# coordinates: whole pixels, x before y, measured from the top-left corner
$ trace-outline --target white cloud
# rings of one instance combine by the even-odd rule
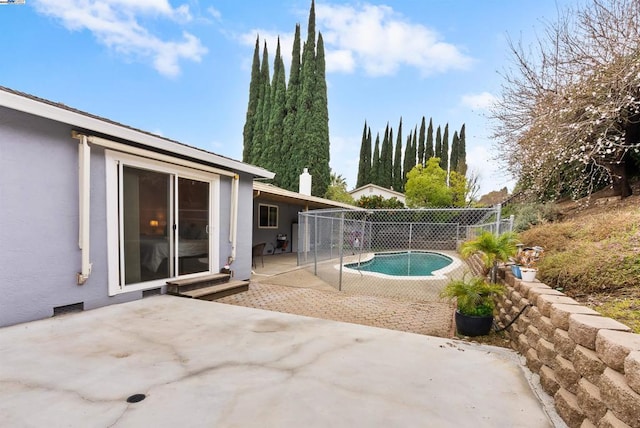
[[[356,62],[353,55],[352,51],[344,49],[328,50],[325,55],[326,69],[327,72],[344,72],[349,73],[354,71],[356,67]]]
[[[484,110],[490,108],[498,100],[495,96],[488,92],[484,92],[477,94],[467,94],[462,96],[461,103],[462,105],[470,108],[476,110]]]
[[[377,76],[394,74],[400,66],[416,67],[424,76],[454,69],[466,69],[473,60],[462,53],[460,49],[452,44],[444,42],[436,31],[420,24],[411,23],[407,18],[393,11],[392,7],[372,5],[364,3],[357,6],[328,5],[324,4],[316,5],[317,28],[322,32],[327,53],[327,70],[351,72],[360,66],[368,75]]]
[[[35,0],[34,4],[38,12],[51,16],[61,21],[66,28],[77,31],[86,29],[92,33],[99,42],[119,53],[151,61],[156,70],[165,76],[175,76],[180,73],[179,60],[184,59],[198,62],[207,51],[198,38],[186,32],[182,33],[182,41],[166,41],[151,33],[139,23],[141,17],[163,17],[178,22],[186,22],[192,19],[187,4],[174,8],[165,0]]]
[[[221,12],[215,8],[211,6],[207,8],[207,12],[213,17],[217,20],[221,20],[222,18]]]
[[[456,69],[465,69],[474,61],[454,45],[443,41],[437,32],[423,25],[412,23],[388,6],[377,6],[364,3],[356,7],[334,5],[316,4],[316,27],[321,31],[325,45],[326,72],[336,72],[353,73],[359,68],[364,69],[365,73],[372,76],[392,75],[402,66],[415,67],[424,76]],[[260,35],[262,55],[263,43],[266,39],[272,67],[278,33],[262,29],[253,29],[237,37],[246,46],[255,46],[256,35]],[[291,62],[291,53],[294,35],[292,31],[280,34],[282,55],[287,70]],[[301,28],[302,43],[306,40],[306,28]]]

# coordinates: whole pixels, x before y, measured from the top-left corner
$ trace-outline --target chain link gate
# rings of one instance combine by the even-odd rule
[[[386,297],[400,297],[423,301],[437,301],[441,290],[451,278],[460,278],[467,268],[460,260],[456,251],[460,243],[472,238],[485,229],[497,234],[512,230],[514,218],[500,219],[500,205],[488,208],[466,208],[379,210],[317,210],[298,213],[298,265],[303,266],[324,281],[339,290]],[[441,263],[443,259],[452,261],[446,267],[436,269],[433,274],[415,273],[397,274],[396,268],[404,269],[404,265],[432,263]]]

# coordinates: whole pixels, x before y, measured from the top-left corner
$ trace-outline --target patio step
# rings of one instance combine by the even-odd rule
[[[243,281],[235,280],[224,283],[182,292],[178,296],[193,298],[204,300],[215,300],[223,297],[242,292],[247,291],[249,287],[249,281]]]
[[[229,282],[231,275],[226,273],[219,273],[215,274],[193,278],[184,279],[167,281],[167,293],[170,294],[179,295],[182,293],[206,287]]]
[[[167,281],[167,293],[173,295],[189,298],[194,298],[204,300],[213,300],[241,292],[247,291],[249,287],[249,282],[236,280],[230,281],[231,275],[227,273],[220,273],[199,277],[186,279]]]

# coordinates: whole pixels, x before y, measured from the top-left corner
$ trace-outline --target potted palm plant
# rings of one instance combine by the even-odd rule
[[[495,304],[495,297],[504,294],[504,289],[502,285],[493,283],[488,283],[483,277],[473,277],[469,279],[465,276],[461,279],[451,280],[440,293],[441,297],[447,298],[450,300],[456,300],[457,309],[455,313],[456,330],[459,334],[467,336],[478,336],[485,335],[489,333],[493,324]]]
[[[490,273],[492,282],[496,282],[497,267],[499,262],[505,262],[517,253],[518,238],[516,233],[512,232],[506,232],[496,236],[496,235],[489,231],[484,231],[473,240],[464,242],[461,246],[460,252],[464,259],[476,254],[480,255],[485,267],[485,274]]]

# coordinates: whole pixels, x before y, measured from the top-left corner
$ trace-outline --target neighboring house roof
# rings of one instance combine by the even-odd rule
[[[63,123],[73,126],[79,133],[88,132],[105,136],[117,140],[122,143],[159,152],[164,152],[185,159],[190,159],[197,163],[215,165],[231,171],[247,173],[257,177],[272,179],[275,174],[262,168],[213,153],[144,131],[118,123],[114,121],[72,108],[60,103],[56,103],[48,100],[0,86],[0,106],[27,113]]]
[[[358,207],[344,203],[313,196],[306,195],[280,188],[270,184],[254,181],[253,185],[254,195],[256,197],[260,196],[270,200],[286,203],[305,206],[306,209],[346,208],[347,209],[360,210]]]
[[[365,185],[350,191],[348,193],[352,195],[354,194],[358,194],[362,193],[368,189],[370,189],[373,191],[370,193],[381,194],[379,193],[391,194],[401,201],[405,201],[405,195],[399,192],[373,184],[367,184]]]

